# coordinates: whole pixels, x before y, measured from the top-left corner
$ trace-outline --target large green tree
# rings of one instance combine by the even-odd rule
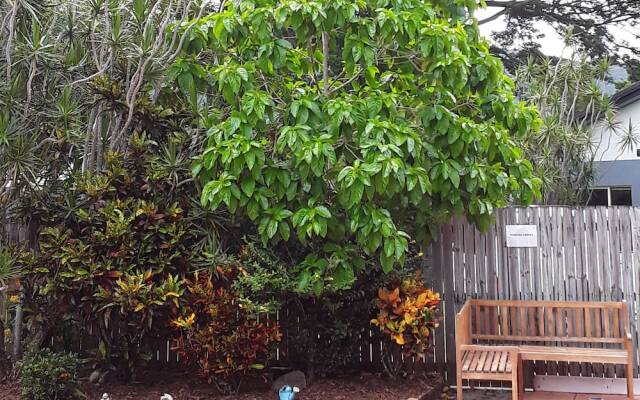
[[[363,264],[363,257],[376,256],[386,271],[403,262],[412,240],[422,241],[432,238],[438,224],[460,213],[482,229],[492,224],[495,207],[505,206],[510,200],[533,201],[540,183],[532,174],[532,168],[512,139],[540,125],[536,110],[514,98],[512,82],[503,73],[502,63],[490,55],[486,41],[479,34],[476,22],[468,16],[478,3],[472,0],[422,2],[417,0],[256,0],[228,2],[222,11],[182,25],[192,29],[184,46],[186,54],[175,63],[170,74],[201,111],[208,128],[208,142],[193,171],[203,183],[202,202],[212,208],[225,207],[234,215],[252,220],[263,242],[296,249],[300,288],[311,287],[320,292],[325,284],[347,287]]]

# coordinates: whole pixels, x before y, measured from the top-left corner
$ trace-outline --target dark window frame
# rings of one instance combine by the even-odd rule
[[[633,206],[633,201],[632,186],[602,186],[591,188],[589,197],[588,206]],[[603,193],[605,197],[603,199]]]

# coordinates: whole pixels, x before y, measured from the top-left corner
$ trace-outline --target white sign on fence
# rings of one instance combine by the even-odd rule
[[[506,243],[507,247],[529,248],[538,246],[538,238],[537,225],[505,225],[506,233]]]

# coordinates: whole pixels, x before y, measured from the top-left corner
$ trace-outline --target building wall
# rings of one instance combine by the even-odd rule
[[[632,190],[632,202],[633,206],[640,206],[640,158],[636,157],[635,159],[631,160],[603,161],[594,163],[594,173],[595,177],[594,184],[595,187],[603,187],[630,186]]]
[[[620,137],[602,124],[600,124],[594,128],[593,135],[593,141],[596,152],[595,161],[632,160],[640,160],[637,154],[637,147],[630,149],[622,150],[620,144]],[[617,129],[621,131],[628,131],[630,120],[632,125],[632,129],[640,136],[640,101],[635,102],[627,105],[619,110],[615,118],[618,123]]]

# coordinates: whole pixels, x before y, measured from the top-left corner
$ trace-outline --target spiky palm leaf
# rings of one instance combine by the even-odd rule
[[[606,78],[611,64],[609,59],[592,60],[572,50],[570,57],[555,60],[547,59],[537,62],[531,60],[518,71],[516,79],[519,89],[520,96],[536,105],[540,111],[544,123],[539,133],[532,133],[520,141],[520,145],[525,149],[528,157],[532,160],[539,175],[543,180],[543,204],[583,204],[585,195],[593,182],[593,167],[598,147],[618,145],[626,149],[637,144],[639,140],[633,128],[621,129],[615,118],[616,111],[609,96],[604,93],[602,83]],[[613,134],[609,137],[618,138],[619,143],[595,143],[592,137],[592,130],[595,125],[602,125]]]

